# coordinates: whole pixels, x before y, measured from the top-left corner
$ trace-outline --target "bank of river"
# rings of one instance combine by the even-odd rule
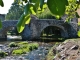
[[[49,52],[47,58],[47,60],[80,60],[80,38],[77,38],[73,39],[67,39],[63,42],[58,45],[54,45]]]

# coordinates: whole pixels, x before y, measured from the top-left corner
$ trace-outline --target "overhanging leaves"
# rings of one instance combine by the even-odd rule
[[[80,29],[77,34],[78,36],[79,38],[80,36]]]
[[[22,14],[18,23],[17,24],[17,29],[20,34],[24,29],[25,27],[25,24],[29,24],[30,22],[30,14],[26,15]]]
[[[31,4],[32,3],[36,4],[33,6],[36,7],[36,11],[35,9],[36,12],[39,6],[40,0],[31,0]]]
[[[2,0],[0,0],[0,4],[3,8],[4,4]]]
[[[40,0],[40,8],[42,9],[44,4],[44,0]]]
[[[24,21],[25,16],[26,15],[22,14],[19,21],[18,21],[17,26],[17,30],[20,34],[22,32],[25,26]]]
[[[27,3],[24,8],[24,12],[26,16],[29,12],[29,7],[30,9],[29,4],[30,3]]]
[[[21,0],[24,1],[26,4],[27,2],[27,0]]]
[[[67,0],[48,0],[47,3],[49,9],[52,13],[56,15],[60,15],[60,16],[64,14],[65,10],[65,5],[67,5],[67,1],[66,3]]]
[[[29,24],[30,22],[30,20],[31,18],[29,13],[25,18],[24,21],[25,19],[25,24]]]
[[[30,10],[31,14],[36,15],[36,12],[34,11],[34,7],[30,7]]]

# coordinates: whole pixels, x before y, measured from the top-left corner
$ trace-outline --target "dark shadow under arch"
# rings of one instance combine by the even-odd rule
[[[2,31],[2,32],[3,37],[5,37],[6,41],[10,35],[12,37],[17,36],[21,36],[18,32],[15,26],[7,26],[9,27],[4,27]]]
[[[65,32],[64,28],[57,26],[48,26],[44,28],[41,32],[40,38],[44,40],[45,40],[58,41],[59,39],[60,43],[62,39],[63,40],[66,33],[66,30]]]

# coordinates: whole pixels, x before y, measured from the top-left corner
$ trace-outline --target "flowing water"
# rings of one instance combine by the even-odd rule
[[[45,43],[44,40],[37,40],[35,41],[27,41],[30,42],[35,42],[39,43],[39,46],[37,50],[34,50],[26,54],[25,54],[18,56],[8,56],[2,59],[0,59],[1,60],[46,60],[46,56],[48,53],[51,47],[55,45],[55,42],[51,42],[47,40],[46,41]],[[14,40],[9,40],[5,41],[1,41],[0,44],[8,44],[13,41],[16,42],[21,42],[21,40],[16,41]]]
[[[18,56],[8,56],[2,59],[0,59],[1,60],[46,60],[46,56],[50,49],[55,43],[53,42],[46,43],[44,42],[30,41],[28,42],[35,42],[39,43],[39,46],[37,50],[34,50],[26,54],[25,54]],[[4,42],[0,42],[0,44],[7,44],[13,41],[2,41]],[[17,42],[22,42],[20,41],[14,41]]]

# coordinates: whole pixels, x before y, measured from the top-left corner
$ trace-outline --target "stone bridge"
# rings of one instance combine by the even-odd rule
[[[61,35],[62,37],[66,38],[70,38],[74,37],[72,38],[77,37],[77,28],[78,30],[77,22],[73,22],[67,23],[66,22],[62,20],[50,19],[32,19],[29,25],[25,25],[25,29],[24,30],[21,34],[23,39],[27,40],[28,39],[33,39],[34,38],[39,39],[42,31],[47,27],[50,26],[58,27],[60,29]],[[2,37],[6,38],[7,34],[7,31],[12,27],[16,27],[16,25],[18,21],[16,20],[11,20],[7,21],[3,21],[2,24],[3,26],[1,30],[0,28],[0,37]]]

